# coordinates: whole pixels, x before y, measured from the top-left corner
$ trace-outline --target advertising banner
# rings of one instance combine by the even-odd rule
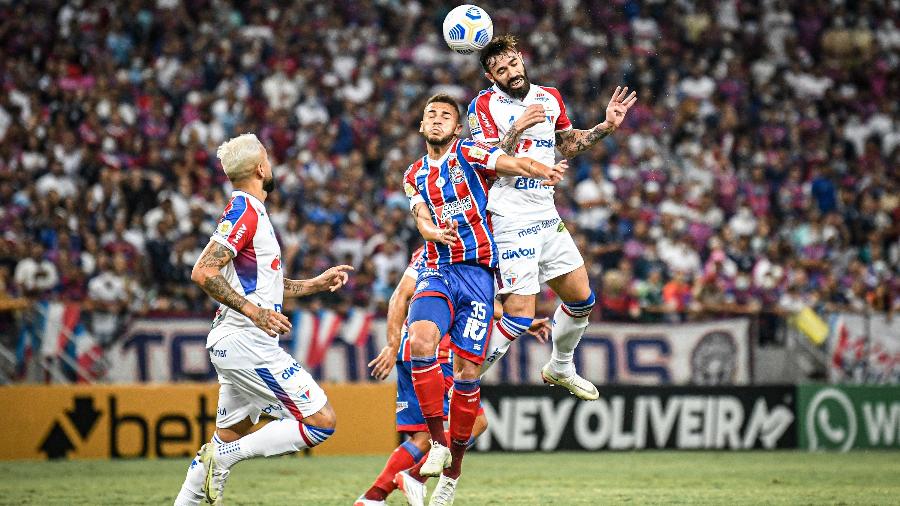
[[[827,346],[830,359],[829,366],[829,381],[833,383],[878,384],[900,384],[900,319],[895,317],[890,319],[884,314],[865,315],[845,313],[839,313],[830,318],[830,331]]]
[[[482,400],[489,426],[486,432],[476,440],[476,448],[480,450],[533,451],[576,450],[633,450],[650,448],[725,450],[792,448],[797,446],[795,423],[795,386],[739,387],[660,387],[618,386],[601,388],[601,399],[589,402],[580,401],[561,389],[542,386],[485,386],[482,390]]]
[[[687,385],[742,385],[751,382],[750,368],[749,320],[744,318],[708,322],[681,324],[624,324],[602,323],[589,325],[574,355],[579,374],[596,384]],[[487,383],[541,384],[540,369],[549,359],[551,351],[550,344],[542,345],[532,338],[521,338],[513,345],[507,355],[485,377]],[[496,331],[493,340],[504,339]]]
[[[0,432],[0,460],[69,458],[76,459],[155,457],[188,457],[210,438],[215,425],[218,384],[181,384],[169,385],[15,386],[0,387],[0,404],[6,408],[0,412],[0,421],[5,429]],[[325,444],[312,450],[311,454],[387,454],[397,445],[394,419],[395,387],[390,384],[364,385],[322,385],[337,414],[339,429]]]
[[[216,375],[205,348],[206,339],[210,328],[210,320],[199,318],[144,318],[133,321],[127,330],[105,354],[107,369],[105,381],[120,383],[189,381],[215,381]],[[343,316],[331,311],[296,311],[291,314],[293,327],[291,334],[281,335],[279,344],[318,380],[336,382],[365,381],[368,376],[366,364],[385,343],[384,321],[373,320],[371,313],[355,309]]]
[[[900,386],[844,386],[804,385],[798,388],[798,423],[800,447],[811,450],[832,450],[847,451],[851,449],[887,448],[900,449]]]

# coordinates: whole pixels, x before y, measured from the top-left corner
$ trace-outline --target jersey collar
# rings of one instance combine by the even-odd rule
[[[490,87],[493,91],[501,96],[514,102],[521,103],[523,104],[533,98],[536,92],[537,87],[534,83],[530,83],[529,91],[528,92],[523,100],[520,100],[509,95],[503,91],[495,84]]]
[[[436,160],[431,158],[430,156],[426,154],[425,159],[426,165],[431,166],[441,166],[449,157],[453,153],[455,153],[459,139],[456,139],[451,146],[440,158]]]

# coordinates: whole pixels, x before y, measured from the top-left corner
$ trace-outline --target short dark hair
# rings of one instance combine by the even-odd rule
[[[457,118],[461,118],[461,109],[458,101],[447,93],[439,93],[430,97],[426,102],[423,108],[428,106],[429,104],[437,102],[452,105],[457,114]]]
[[[481,65],[485,72],[490,72],[488,61],[509,51],[518,52],[517,46],[518,42],[516,37],[510,34],[505,34],[493,38],[479,53],[479,58]]]

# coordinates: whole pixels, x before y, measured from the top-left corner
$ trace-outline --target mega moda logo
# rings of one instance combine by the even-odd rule
[[[533,258],[536,253],[536,248],[517,248],[519,249],[504,250],[501,256],[502,259],[506,260],[520,258]]]
[[[465,212],[472,209],[471,196],[466,196],[465,198],[445,204],[442,209],[441,214],[441,221],[446,221],[451,217]]]

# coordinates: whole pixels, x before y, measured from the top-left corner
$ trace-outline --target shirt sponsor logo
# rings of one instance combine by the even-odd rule
[[[535,248],[517,248],[519,249],[504,250],[501,256],[502,259],[506,260],[510,259],[523,258],[533,258],[536,252]]]
[[[552,227],[561,221],[557,217],[549,220],[543,220],[533,225],[526,228],[522,229],[518,232],[518,237],[523,237],[528,235],[537,234],[541,230]]]
[[[291,366],[287,368],[282,372],[281,376],[283,380],[287,380],[302,369],[300,365],[295,361]]]
[[[453,216],[464,213],[467,211],[472,209],[472,203],[470,195],[464,198],[456,201],[450,202],[444,205],[441,214],[441,221],[445,221]]]
[[[243,222],[234,237],[232,241],[233,244],[237,245],[240,241],[245,232],[247,231],[245,222],[244,224]]]
[[[547,186],[542,184],[542,180],[538,179],[518,176],[515,181],[514,186],[515,189],[524,190],[548,190],[552,188],[551,186]]]
[[[485,132],[488,136],[495,136],[496,134],[494,127],[493,127],[490,119],[485,112],[479,111],[481,122],[483,125]]]

